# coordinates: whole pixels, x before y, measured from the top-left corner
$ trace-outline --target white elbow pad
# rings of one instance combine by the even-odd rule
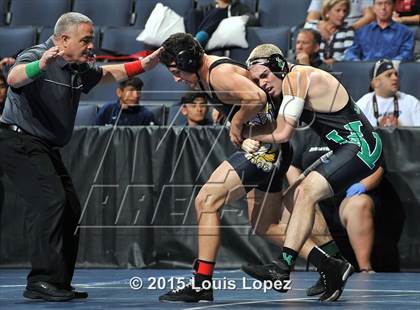
[[[280,107],[279,114],[280,115],[298,120],[300,117],[303,111],[305,101],[301,98],[293,96],[287,95],[283,97],[283,99],[282,103]]]

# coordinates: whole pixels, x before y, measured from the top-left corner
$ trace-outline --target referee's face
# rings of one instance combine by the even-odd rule
[[[71,63],[85,63],[90,59],[89,52],[93,50],[93,26],[88,23],[82,23],[77,26],[71,27],[69,31],[63,36],[64,58]]]

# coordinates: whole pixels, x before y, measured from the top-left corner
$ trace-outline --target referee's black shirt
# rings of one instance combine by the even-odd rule
[[[99,82],[102,76],[102,70],[99,66],[85,64],[81,65],[67,63],[63,58],[59,58],[48,66],[46,72],[27,85],[16,89],[11,87],[8,90],[4,110],[0,121],[10,124],[14,124],[18,126],[28,133],[43,139],[53,146],[63,146],[70,140],[74,126],[75,117],[79,103],[80,96],[82,91],[86,93]],[[14,66],[39,60],[44,52],[48,49],[54,46],[52,37],[44,43],[27,49],[18,55]]]

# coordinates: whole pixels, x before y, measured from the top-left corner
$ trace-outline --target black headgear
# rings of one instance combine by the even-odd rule
[[[247,63],[248,68],[249,67],[255,64],[258,64],[266,66],[278,77],[281,79],[285,79],[284,78],[289,71],[289,69],[287,61],[284,57],[284,56],[279,53],[274,53],[276,54],[273,54],[268,57],[261,57],[249,60]]]
[[[189,49],[180,51],[176,56],[176,67],[180,70],[192,73],[196,73],[199,69],[201,65],[204,52],[203,48],[198,44]]]

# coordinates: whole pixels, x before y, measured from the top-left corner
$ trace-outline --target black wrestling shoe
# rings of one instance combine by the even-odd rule
[[[159,301],[164,302],[213,302],[213,288],[207,289],[197,287],[193,287],[192,282],[188,284],[184,288],[172,290],[165,294],[159,297]]]
[[[23,297],[31,299],[42,299],[48,301],[66,301],[70,300],[74,298],[74,292],[60,288],[50,283],[42,281],[37,281],[39,282],[28,283],[24,292],[23,293]]]
[[[270,264],[262,265],[254,265],[242,266],[241,268],[245,273],[254,278],[260,281],[269,281],[273,282],[273,289],[279,292],[285,293],[289,290],[283,287],[288,285],[290,277],[290,269],[288,265],[281,260],[275,259]],[[279,281],[281,281],[282,284],[279,290],[274,283]]]
[[[331,257],[327,257],[324,261],[322,265],[318,270],[324,283],[326,289],[324,294],[318,299],[321,301],[334,301],[338,299],[342,293],[347,280],[354,272],[354,267],[348,262],[340,260]]]
[[[306,290],[306,295],[309,296],[315,296],[324,293],[326,290],[322,277],[319,277],[317,282]]]

